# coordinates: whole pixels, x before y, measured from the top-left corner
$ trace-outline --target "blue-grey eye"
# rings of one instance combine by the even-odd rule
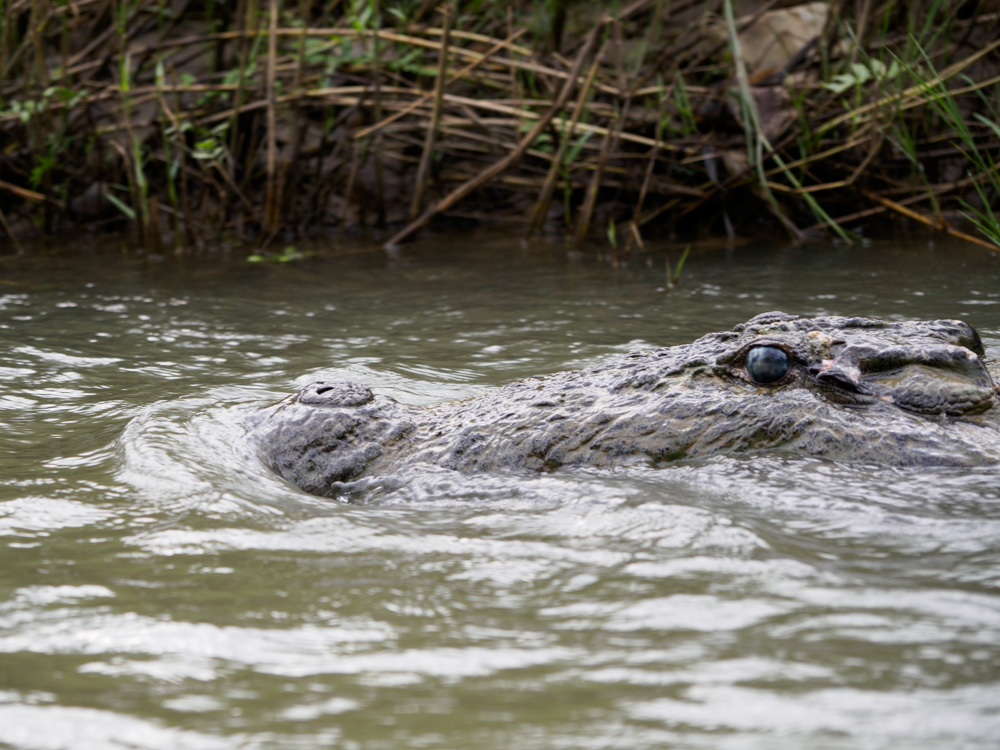
[[[789,357],[782,349],[772,346],[758,346],[749,350],[746,356],[745,364],[747,373],[754,382],[761,384],[770,384],[781,380],[789,371],[791,364]]]

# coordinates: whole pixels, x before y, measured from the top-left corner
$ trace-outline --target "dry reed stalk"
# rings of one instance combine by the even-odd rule
[[[267,148],[265,214],[264,234],[269,238],[277,232],[279,223],[278,208],[280,199],[278,193],[280,188],[277,184],[276,154],[277,150],[276,142],[277,134],[276,111],[276,91],[275,62],[277,55],[277,38],[276,34],[278,13],[278,0],[269,0],[269,28],[266,76],[266,91],[267,101],[266,112]]]
[[[441,36],[441,28],[430,28],[406,34],[384,28],[363,30],[352,27],[280,27],[275,30],[279,37],[336,38],[362,40],[369,37],[410,46],[417,46],[440,51],[440,42],[414,35],[420,33],[432,36]],[[161,51],[172,48],[219,42],[239,41],[249,41],[268,32],[248,27],[241,30],[221,31],[164,39],[153,44],[142,45],[129,50],[131,54],[138,55]],[[493,45],[498,39],[492,36],[453,29],[451,35],[453,39]],[[107,39],[103,37],[92,41],[84,50],[74,56],[72,65],[89,55]],[[453,47],[454,54],[469,58],[478,59],[482,53],[459,47]],[[535,53],[527,47],[511,45],[510,50],[516,54],[531,58]],[[330,42],[328,46],[336,46],[340,42]],[[522,29],[517,36],[524,34],[526,30]],[[324,49],[318,46],[317,51]]]
[[[148,252],[152,253],[155,244],[152,237],[152,229],[150,225],[149,209],[144,188],[145,181],[140,160],[141,147],[132,124],[130,111],[132,104],[129,99],[130,59],[126,56],[123,61],[119,91],[121,99],[121,108],[116,112],[120,117],[129,148],[124,147],[116,141],[112,141],[112,145],[121,155],[125,168],[132,199],[132,203],[141,245],[145,247]]]
[[[24,255],[24,248],[11,228],[2,209],[0,209],[0,225],[6,234],[10,239],[15,248],[16,253],[19,255]]]
[[[299,90],[302,86],[302,71],[304,67],[307,37],[306,32],[308,24],[303,22],[298,41],[298,51],[296,57],[294,72],[293,90]],[[302,19],[307,19],[311,0],[300,0],[299,15]]]
[[[623,254],[625,258],[629,256],[633,239],[637,242],[639,246],[644,247],[640,229],[640,217],[652,179],[659,152],[657,148],[651,148],[649,153],[643,179],[630,221]],[[662,136],[662,116],[664,98],[660,100],[656,128],[656,140],[660,140]]]
[[[277,28],[274,33],[279,37],[332,37],[362,40],[370,38],[377,50],[380,41],[392,42],[412,47],[422,47],[440,52],[441,42],[380,28],[360,30],[348,27],[333,27],[328,28]],[[252,39],[270,32],[254,29],[245,30],[211,33],[164,41],[155,45],[143,45],[128,49],[129,53],[135,55],[145,54],[170,47],[204,43]],[[540,76],[563,79],[567,76],[567,72],[529,60],[501,58],[493,61],[503,68],[511,67]],[[464,58],[483,63],[484,53],[453,45],[452,54],[457,58]],[[611,85],[597,84],[604,93],[615,95],[619,93],[618,88]],[[529,50],[511,45],[511,51],[530,56],[534,55]],[[482,35],[474,35],[477,41],[497,42],[495,38]],[[378,66],[373,67],[373,80],[377,80]],[[455,38],[466,36],[456,31]],[[329,46],[333,48],[338,42],[331,42]],[[428,30],[428,33],[440,32],[440,30]],[[649,0],[639,0],[643,5]]]
[[[165,116],[169,126],[160,119],[158,123],[160,126],[159,131],[163,143],[162,150],[162,160],[168,173],[172,166],[168,157],[169,142],[168,129],[173,129],[175,133],[180,133],[180,124],[172,108],[168,103],[161,87],[163,83],[158,76],[157,85],[157,101],[159,105],[160,112]],[[175,256],[183,253],[180,243],[181,234],[179,224],[181,214],[177,200],[176,188],[172,191],[168,190],[168,198],[171,204],[169,212],[172,218],[174,245]]]
[[[486,62],[499,50],[510,47],[511,42],[525,33],[526,29],[520,29],[504,40],[498,42],[479,59],[473,61],[449,78],[445,85],[449,85],[463,78],[482,64]],[[424,94],[418,99],[396,113],[375,124],[360,130],[353,134],[353,138],[360,139],[410,113],[431,99],[435,94]]]
[[[576,229],[574,237],[574,248],[581,249],[588,233],[596,201],[608,155],[613,140],[612,131],[609,127],[603,140],[597,164],[592,175],[582,204],[578,212]]]
[[[862,0],[860,8],[855,8],[857,20],[856,23],[856,36],[859,44],[852,45],[850,63],[852,65],[856,63],[859,50],[863,48],[870,17],[872,13],[872,0]]]
[[[631,93],[625,96],[624,108],[620,114],[616,112],[615,117],[617,123],[615,128],[609,128],[603,140],[598,160],[578,215],[574,244],[577,249],[581,248],[588,234],[599,191],[606,168],[610,150],[617,145],[618,138],[628,118],[632,100]],[[620,90],[625,91],[628,85],[623,66],[622,55],[621,22],[616,17],[611,24],[615,71]],[[613,250],[616,263],[618,249],[616,245]]]
[[[449,38],[455,7],[449,2],[444,5],[444,32],[442,37],[432,113],[428,123],[422,154],[415,181],[413,198],[411,203],[409,219],[413,221],[419,216],[421,209],[437,135],[440,125],[447,69]]]
[[[55,200],[44,194],[21,187],[2,180],[0,180],[0,190],[6,190],[14,194],[27,201],[38,203]]]
[[[732,55],[743,118],[748,160],[758,174],[758,181],[765,195],[767,204],[772,213],[796,241],[802,240],[803,235],[777,201],[770,190],[765,176],[764,159],[764,149],[774,152],[760,125],[760,117],[752,92],[739,38],[739,30],[735,22],[732,0],[723,0],[724,16],[729,37],[728,43]]]
[[[552,197],[562,164],[567,145],[570,137],[574,132],[588,98],[603,55],[603,48],[595,57],[581,89],[567,129],[562,132],[557,151],[553,156],[549,170],[542,188],[536,201],[529,220],[528,239],[541,228],[550,208]]]
[[[597,36],[603,24],[597,26],[589,33],[559,94],[546,114],[542,116],[533,128],[508,155],[459,187],[393,236],[385,245],[390,247],[398,244],[424,226],[435,216],[488,182],[522,158],[529,146],[562,108],[569,96],[586,58],[588,57],[596,41]]]
[[[896,202],[867,190],[862,190],[861,193],[867,198],[884,206],[888,209],[901,215],[938,230],[943,231],[952,236],[990,249],[995,251],[997,246],[955,229],[946,223],[943,219],[933,220]]]
[[[163,244],[160,232],[159,203],[157,196],[153,195],[149,197],[149,216],[147,236],[147,240],[150,252],[157,255],[162,254],[163,250]]]
[[[14,31],[13,27],[15,26],[9,7],[6,3],[3,8],[2,15],[5,23],[0,23],[0,81],[7,79],[8,70],[13,66],[16,61],[12,55],[11,47]]]
[[[191,204],[187,174],[187,170],[183,167],[179,170],[180,178],[180,200],[185,228],[187,232],[189,243],[199,251],[203,245],[202,239],[197,230],[197,226],[193,218],[191,211]]]
[[[386,217],[385,206],[384,155],[384,137],[381,131],[377,131],[374,135],[374,161],[376,181],[376,225],[380,227],[384,226]],[[382,82],[381,70],[382,66],[379,27],[372,30],[373,52],[374,108],[374,117],[377,122],[382,119]],[[381,16],[380,7],[380,0],[371,0],[373,9],[373,15],[376,24],[380,23]]]
[[[116,31],[115,25],[112,22],[103,33],[93,37],[87,45],[72,57],[70,58],[68,67],[71,69],[80,61],[88,57],[114,38]],[[113,17],[114,11],[113,3],[109,1],[102,10],[102,14],[106,13]],[[106,64],[107,60],[105,58],[100,64]]]
[[[341,215],[341,223],[346,226],[349,222],[349,200],[353,195],[358,173],[360,166],[359,150],[362,146],[352,143],[350,149],[351,156],[348,176],[343,194],[345,199],[342,204]]]
[[[220,121],[228,120],[228,170],[223,169],[225,165],[215,164],[220,173],[225,172],[223,179],[226,184],[232,186],[238,192],[242,192],[236,185],[237,159],[246,136],[239,127],[238,113],[245,99],[247,87],[247,72],[253,57],[257,26],[260,22],[257,0],[239,0],[234,16],[245,32],[254,31],[254,36],[245,35],[238,40],[236,60],[236,89],[233,93],[231,100],[234,106]],[[221,208],[224,216],[228,216],[230,211],[238,209],[233,204],[231,195],[222,188],[220,198]],[[251,155],[255,150],[247,147],[243,173],[251,174]],[[260,221],[261,227],[267,224],[266,204],[265,198],[265,212]],[[221,49],[217,49],[217,54],[221,57]]]
[[[48,86],[48,73],[45,56],[44,30],[49,18],[48,8],[43,9],[42,0],[31,0],[29,26],[32,30],[34,53],[34,61],[36,85],[40,91]]]
[[[969,188],[976,182],[987,177],[986,175],[972,175],[961,180],[937,185],[931,185],[922,193],[891,202],[900,206],[907,206],[929,200],[932,194],[937,195],[944,195]],[[837,222],[841,225],[888,212],[889,206],[881,204],[880,205],[853,212],[837,218]],[[820,222],[804,230],[808,233],[821,230],[826,226],[825,222]]]

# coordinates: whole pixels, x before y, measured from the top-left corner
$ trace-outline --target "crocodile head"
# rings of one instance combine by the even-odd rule
[[[709,334],[689,344],[637,353],[587,369],[514,383],[457,404],[440,404],[431,409],[441,437],[418,448],[428,460],[461,469],[553,469],[566,464],[605,465],[665,461],[726,453],[778,452],[893,465],[970,465],[1000,462],[1000,411],[996,387],[983,359],[983,345],[973,328],[957,320],[898,322],[839,316],[804,318],[782,313],[765,313],[729,331]]]
[[[718,371],[764,389],[808,388],[832,402],[858,406],[884,402],[913,413],[956,417],[978,414],[995,407],[998,393],[983,359],[985,353],[979,336],[972,327],[959,320],[887,322],[864,318],[833,317],[806,319],[779,313],[769,313],[756,317],[733,330],[736,336],[730,351],[717,359]]]
[[[974,328],[958,320],[912,321],[899,322],[840,316],[806,318],[774,312],[759,315],[727,332],[709,334],[689,345],[659,350],[674,367],[644,374],[652,390],[662,394],[657,411],[666,418],[660,440],[676,457],[770,449],[876,463],[965,465],[1000,461],[1000,412],[997,388],[985,361],[983,345]]]

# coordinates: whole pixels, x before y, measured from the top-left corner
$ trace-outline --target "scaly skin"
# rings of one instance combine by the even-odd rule
[[[336,493],[339,483],[364,476],[385,476],[420,462],[462,471],[541,471],[576,465],[597,466],[647,464],[722,453],[773,451],[889,465],[970,466],[1000,462],[1000,399],[975,330],[958,320],[887,322],[864,318],[824,317],[809,319],[767,312],[728,332],[709,334],[690,344],[637,353],[606,364],[513,383],[472,398],[424,407],[404,405],[352,382],[317,383],[250,418],[248,432],[267,464],[281,476],[312,494]],[[792,364],[785,375],[768,385],[758,384],[746,365],[747,352],[761,345],[783,350]]]

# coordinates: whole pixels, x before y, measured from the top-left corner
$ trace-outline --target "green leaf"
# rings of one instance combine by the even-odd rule
[[[115,206],[130,220],[134,221],[136,217],[134,210],[112,194],[109,192],[105,194],[107,199]]]
[[[866,63],[855,63],[850,66],[850,71],[835,76],[831,81],[819,84],[837,95],[855,86],[859,86],[873,79],[878,80],[895,77],[903,71],[896,60],[888,68],[880,60],[870,60]]]
[[[988,119],[979,113],[974,113],[974,117],[982,123],[987,126],[1000,138],[1000,127],[994,122]]]
[[[38,162],[31,172],[29,179],[29,184],[32,189],[37,189],[45,173],[55,165],[55,160],[49,156],[43,156],[38,159]]]
[[[686,260],[691,249],[691,246],[687,246],[683,252],[675,267],[673,275],[675,280],[679,280],[680,276]]]
[[[587,130],[579,137],[570,149],[566,157],[566,164],[572,164],[576,161],[577,157],[585,144],[595,132],[591,130]]]

